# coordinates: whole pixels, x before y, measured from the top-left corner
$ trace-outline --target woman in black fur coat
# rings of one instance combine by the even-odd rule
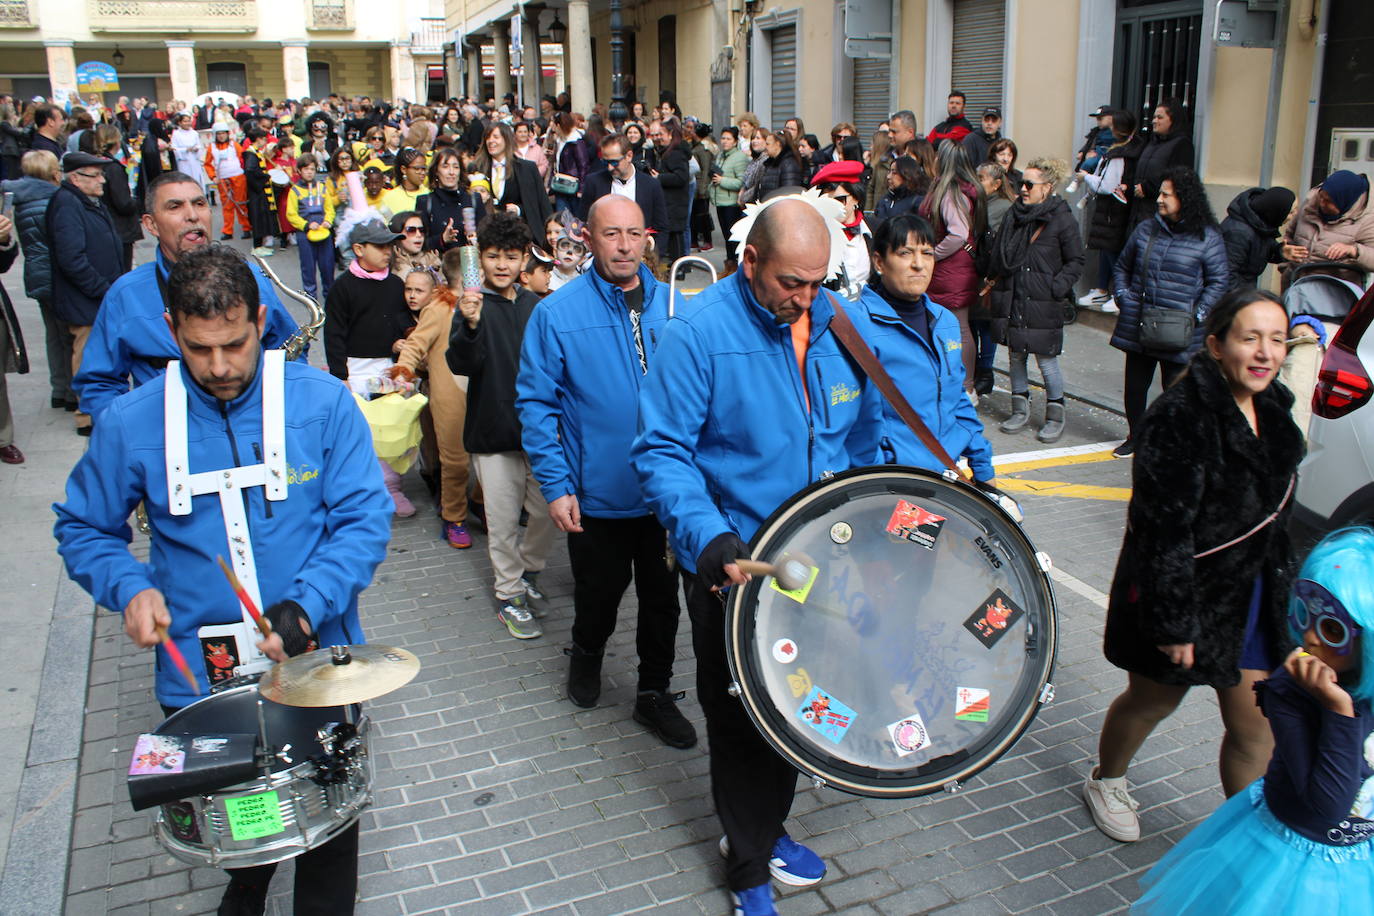
[[[1175,710],[1191,685],[1215,688],[1225,728],[1220,757],[1221,783],[1228,798],[1264,774],[1272,749],[1271,731],[1255,703],[1252,685],[1280,663],[1293,644],[1286,623],[1292,557],[1285,526],[1297,467],[1304,453],[1303,437],[1289,415],[1294,396],[1275,380],[1286,352],[1287,315],[1280,301],[1269,293],[1250,289],[1228,292],[1207,317],[1205,348],[1192,360],[1185,375],[1158,398],[1141,422],[1126,533],[1111,590],[1105,634],[1105,657],[1128,672],[1128,687],[1109,708],[1099,741],[1099,767],[1090,774],[1083,791],[1098,827],[1118,841],[1139,838],[1139,826],[1124,778],[1131,759],[1157,724]]]

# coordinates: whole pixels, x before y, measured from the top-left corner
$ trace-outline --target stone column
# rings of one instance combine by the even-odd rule
[[[467,67],[467,82],[465,88],[465,94],[482,102],[482,87],[483,83],[481,45],[471,45],[466,49]]]
[[[75,69],[74,42],[70,40],[45,40],[44,44],[47,58],[51,90],[50,99],[55,101],[61,94],[65,94],[75,103],[79,97]]]
[[[574,110],[589,113],[596,100],[593,75],[589,10],[589,0],[569,0],[568,7],[569,29],[565,65]]]
[[[390,52],[392,97],[402,98],[410,102],[416,102],[416,85],[414,61],[409,41],[397,39],[392,41]]]
[[[460,56],[462,52],[462,44],[455,42],[450,42],[445,56],[446,66],[446,97],[461,97],[464,93],[464,86],[462,78],[462,60]]]
[[[285,98],[297,100],[310,96],[308,58],[308,41],[303,40],[282,41],[285,90]]]
[[[511,66],[509,22],[503,19],[491,22],[494,57],[494,95],[499,107],[504,96],[512,91],[510,71]]]
[[[168,50],[169,66],[173,98],[183,102],[189,107],[199,95],[193,41],[175,41],[169,40],[164,42]]]
[[[538,18],[540,10],[527,10],[522,20],[522,34],[524,77],[522,83],[523,105],[533,105],[537,110],[540,93],[540,73],[541,65],[538,36]]]

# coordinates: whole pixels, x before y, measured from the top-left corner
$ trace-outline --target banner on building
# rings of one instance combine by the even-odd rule
[[[95,93],[119,91],[120,87],[117,73],[114,67],[108,63],[99,61],[91,61],[80,64],[76,69],[77,86],[80,92],[90,92]]]

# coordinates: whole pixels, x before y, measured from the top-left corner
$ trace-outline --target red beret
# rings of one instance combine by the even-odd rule
[[[859,161],[838,161],[829,163],[821,167],[812,178],[810,183],[812,187],[826,183],[852,183],[861,180],[864,170],[864,164]]]

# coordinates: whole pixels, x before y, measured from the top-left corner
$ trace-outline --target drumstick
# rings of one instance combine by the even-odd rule
[[[238,597],[253,619],[264,637],[265,638],[272,636],[271,624],[263,617],[235,574],[222,557],[218,555],[217,560],[222,570]]]
[[[804,554],[785,551],[778,558],[777,564],[749,559],[739,559],[735,561],[742,573],[753,575],[772,575],[782,589],[793,591],[804,587],[810,577],[810,570],[813,565],[809,557]]]
[[[166,627],[162,625],[155,625],[155,631],[169,657],[184,677],[196,695],[200,695],[201,691],[197,681],[180,649],[171,638]]]

